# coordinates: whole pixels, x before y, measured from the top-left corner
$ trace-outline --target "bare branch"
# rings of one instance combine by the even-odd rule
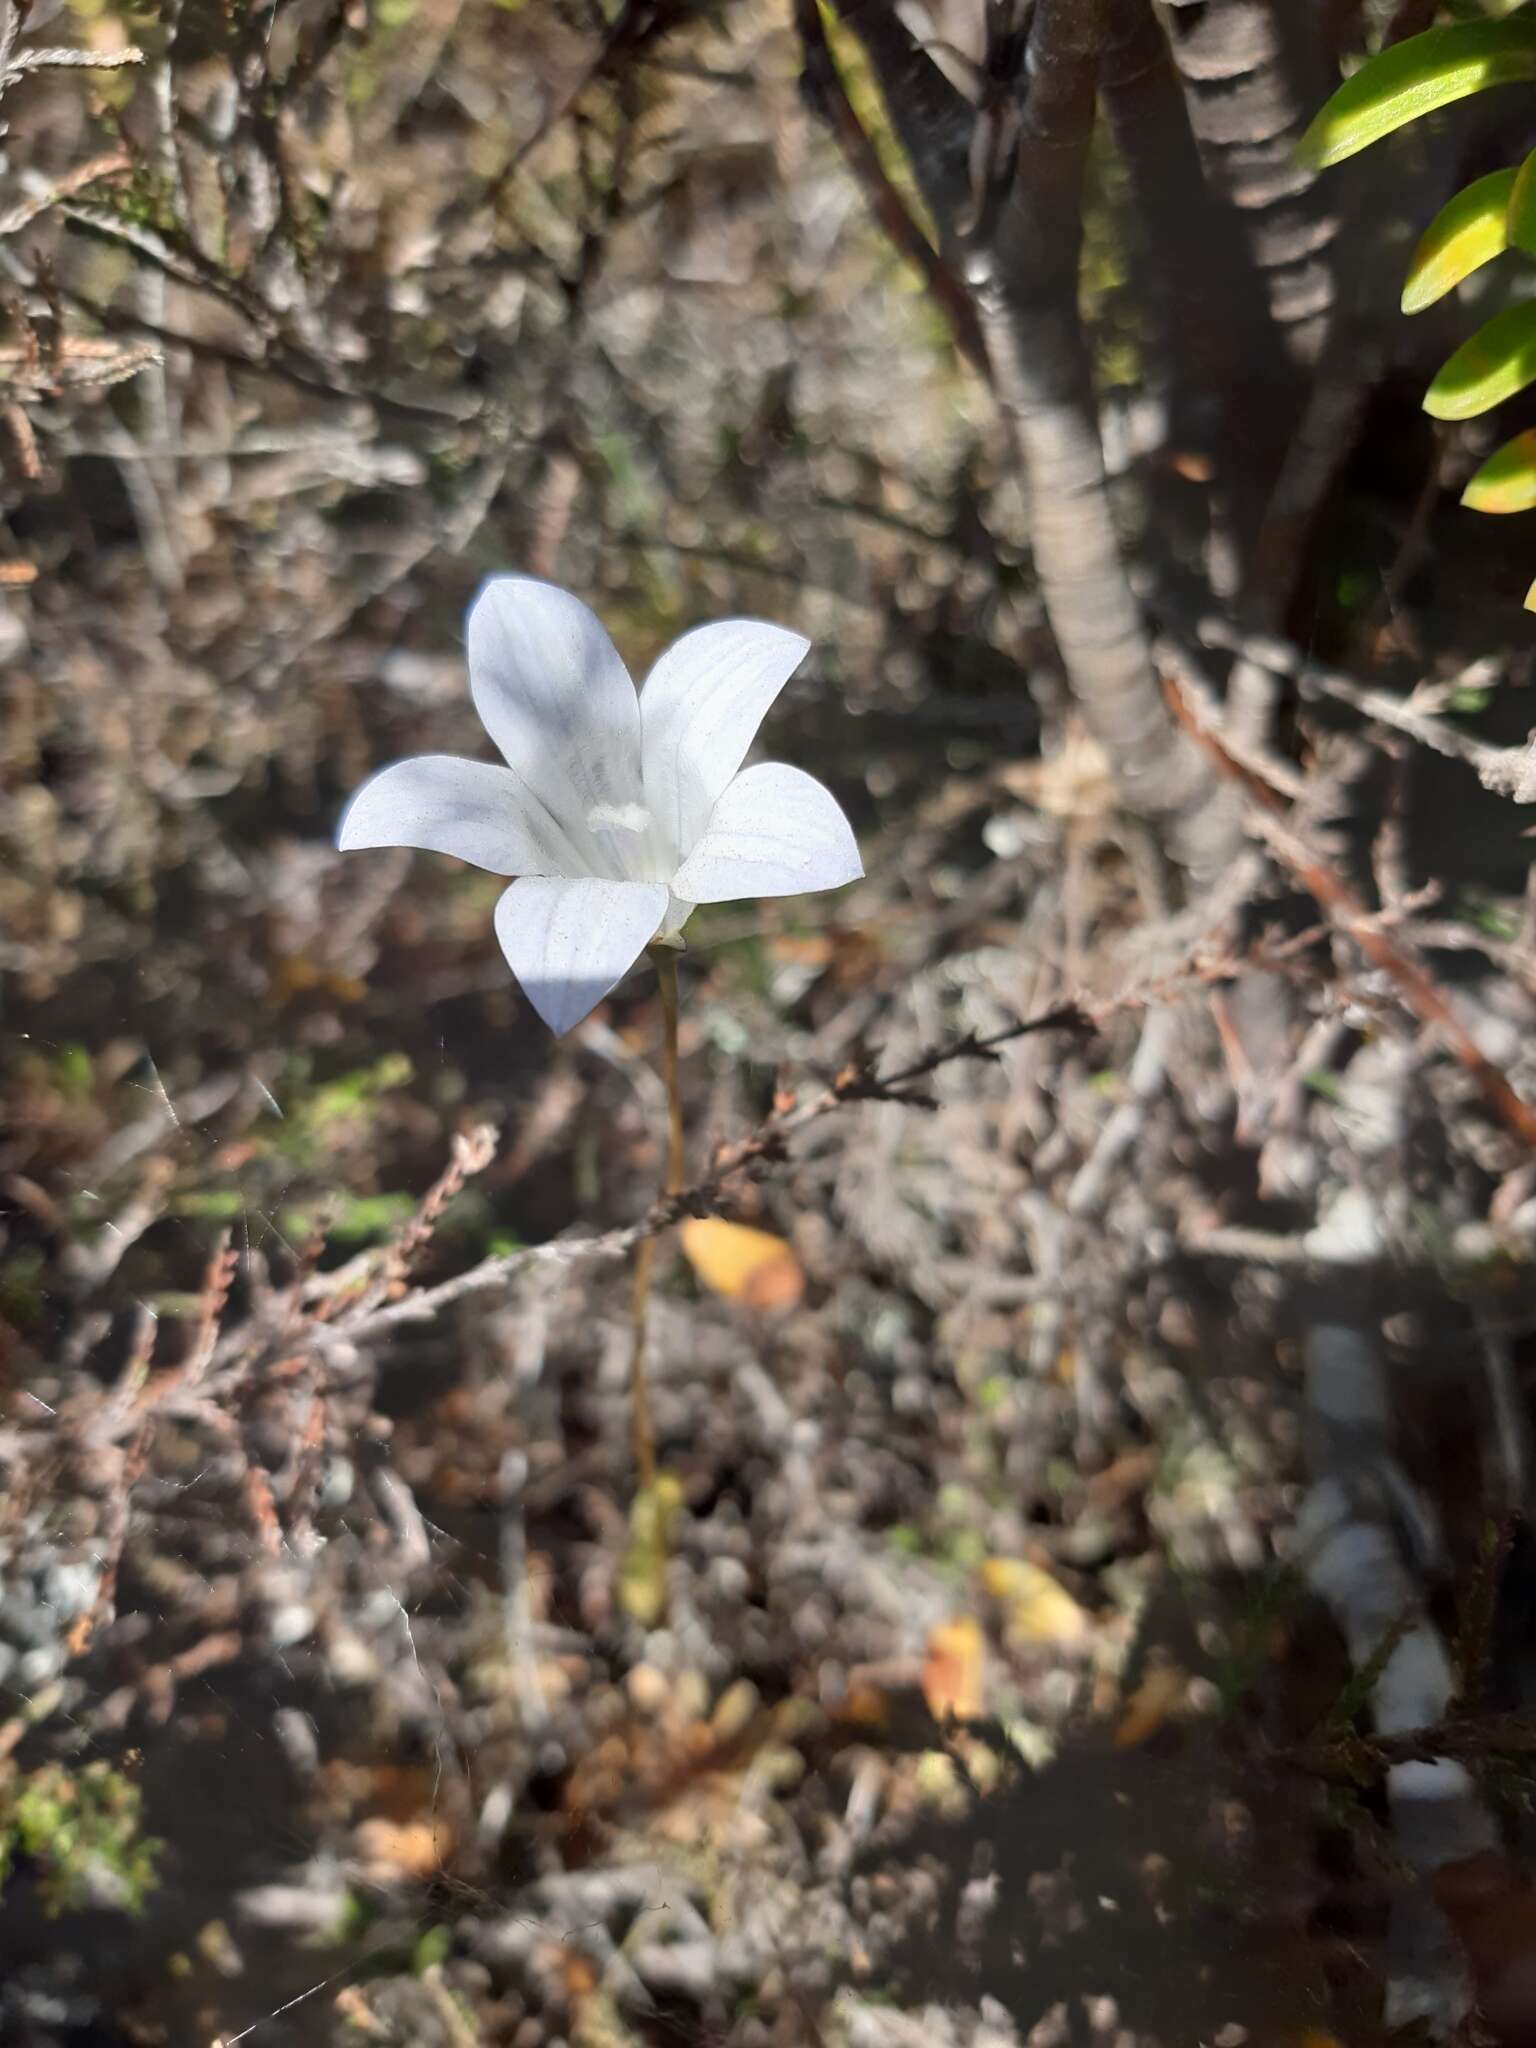
[[[912,218],[899,191],[889,179],[849,100],[823,28],[818,0],[796,0],[796,19],[805,55],[803,89],[831,128],[852,174],[868,195],[871,207],[895,248],[916,269],[949,322],[961,350],[985,378],[990,374],[975,312],[958,278]]]
[[[556,1240],[485,1259],[463,1273],[385,1306],[343,1309],[332,1315],[329,1328],[354,1340],[372,1338],[402,1324],[428,1320],[460,1298],[504,1286],[523,1269],[538,1263],[571,1264],[586,1259],[617,1259],[686,1216],[711,1213],[726,1182],[744,1171],[783,1157],[788,1139],[836,1109],[857,1101],[886,1101],[931,1108],[932,1100],[919,1085],[942,1067],[959,1060],[995,1058],[1000,1047],[1027,1035],[1052,1030],[1086,1033],[1095,1027],[1085,1011],[1067,1004],[982,1038],[972,1033],[938,1047],[898,1071],[881,1077],[865,1064],[849,1063],[824,1090],[801,1102],[793,1093],[782,1094],[769,1114],[752,1132],[717,1152],[709,1176],[676,1194],[662,1197],[636,1223],[592,1236]]]
[[[1250,824],[1269,849],[1373,965],[1391,977],[1408,1009],[1444,1044],[1467,1071],[1498,1120],[1524,1144],[1536,1147],[1536,1108],[1518,1094],[1503,1071],[1482,1052],[1444,994],[1419,961],[1387,935],[1355,890],[1305,841],[1283,814],[1283,803],[1263,779],[1239,763],[1212,725],[1197,726],[1176,685],[1169,684],[1169,700],[1223,771],[1250,796]]]

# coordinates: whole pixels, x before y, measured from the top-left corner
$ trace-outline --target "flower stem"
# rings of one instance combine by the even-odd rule
[[[646,1365],[650,1286],[657,1239],[650,1235],[637,1248],[633,1275],[631,1305],[633,1340],[631,1367],[631,1418],[633,1451],[641,1493],[650,1491],[656,1480],[655,1436]],[[656,966],[664,1023],[663,1069],[668,1109],[668,1145],[665,1193],[672,1194],[682,1190],[684,1161],[682,1109],[678,1078],[678,990],[675,948],[657,945],[650,950]]]

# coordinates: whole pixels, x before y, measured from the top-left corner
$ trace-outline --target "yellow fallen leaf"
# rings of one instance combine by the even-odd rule
[[[1024,1559],[989,1558],[979,1567],[982,1589],[1005,1608],[1005,1634],[1015,1642],[1073,1644],[1082,1642],[1091,1633],[1091,1619],[1084,1609],[1049,1572]]]
[[[662,1473],[648,1489],[638,1492],[631,1506],[629,1540],[617,1579],[617,1600],[622,1610],[646,1628],[655,1627],[666,1609],[666,1575],[672,1536],[684,1501],[681,1484],[673,1475]]]
[[[717,1217],[689,1218],[680,1225],[679,1236],[685,1256],[704,1286],[725,1298],[755,1309],[784,1309],[798,1303],[804,1291],[805,1274],[790,1244],[775,1235]]]
[[[936,1625],[930,1632],[926,1646],[921,1679],[922,1693],[930,1712],[937,1721],[978,1719],[985,1712],[985,1638],[980,1624],[973,1617],[962,1617]]]

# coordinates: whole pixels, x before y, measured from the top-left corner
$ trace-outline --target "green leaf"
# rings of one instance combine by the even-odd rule
[[[1486,513],[1507,514],[1526,511],[1536,507],[1536,430],[1528,430],[1508,441],[1478,469],[1465,488],[1461,501],[1464,506]]]
[[[1447,361],[1428,388],[1423,407],[1434,418],[1457,421],[1478,415],[1509,398],[1536,378],[1536,301],[1508,308],[1491,318]]]
[[[1476,180],[1454,196],[1435,217],[1413,251],[1400,303],[1403,313],[1415,313],[1436,302],[1477,269],[1505,250],[1508,238],[1507,218],[1517,173],[1507,168]]]
[[[244,1195],[238,1187],[224,1188],[189,1189],[175,1196],[171,1205],[173,1213],[183,1217],[225,1222],[234,1221],[242,1215],[247,1205]]]
[[[54,1074],[60,1092],[73,1100],[83,1100],[89,1097],[94,1086],[94,1068],[91,1056],[84,1046],[72,1043],[60,1047],[54,1062]]]
[[[1536,254],[1536,152],[1532,152],[1519,167],[1507,206],[1506,232],[1508,244],[1530,254]]]
[[[445,1962],[452,1950],[453,1932],[451,1925],[439,1923],[427,1928],[416,1941],[411,1955],[411,1967],[414,1974],[421,1975]]]
[[[1328,99],[1296,146],[1298,161],[1318,169],[1345,159],[1414,120],[1492,85],[1536,78],[1536,17],[1524,11],[1505,20],[1482,20],[1436,27],[1374,55]]]

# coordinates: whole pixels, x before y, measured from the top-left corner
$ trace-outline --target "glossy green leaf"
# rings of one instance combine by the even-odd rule
[[[1404,313],[1415,313],[1436,302],[1486,262],[1501,253],[1507,245],[1507,216],[1517,173],[1507,168],[1476,180],[1454,196],[1435,217],[1415,248],[1404,284],[1401,303]]]
[[[1536,152],[1531,152],[1518,169],[1507,207],[1506,230],[1508,245],[1536,255]]]
[[[1431,384],[1424,400],[1424,409],[1434,417],[1446,420],[1466,419],[1485,412],[1536,380],[1536,302],[1528,302],[1503,310],[1483,325],[1444,365]]]
[[[1536,430],[1528,430],[1508,441],[1478,469],[1465,488],[1461,502],[1471,509],[1496,514],[1524,512],[1536,506]]]
[[[1536,77],[1536,13],[1525,10],[1506,19],[1473,21],[1437,27],[1400,42],[1372,57],[1329,98],[1297,145],[1298,160],[1318,169],[1342,160],[1416,119],[1489,86]]]

